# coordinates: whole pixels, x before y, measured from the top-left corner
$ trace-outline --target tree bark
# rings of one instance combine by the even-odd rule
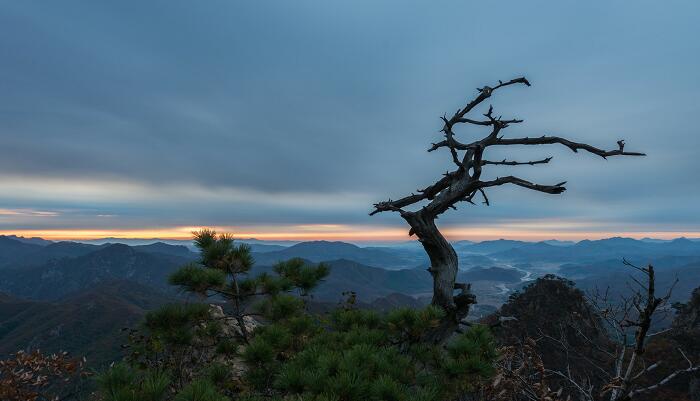
[[[470,305],[476,302],[467,285],[456,283],[458,268],[458,257],[453,247],[441,233],[435,223],[435,217],[420,212],[406,212],[401,215],[412,226],[412,231],[418,238],[429,257],[431,265],[428,269],[433,279],[433,292],[432,305],[438,306],[445,311],[446,315],[439,325],[430,333],[425,336],[433,342],[442,342],[448,339],[457,329],[461,320],[468,315]],[[455,289],[460,289],[461,293],[456,296],[454,295]]]
[[[407,221],[413,228],[428,256],[431,264],[428,270],[431,274],[433,278],[433,295],[432,304],[441,307],[446,310],[454,309],[455,306],[453,298],[455,281],[458,268],[458,259],[455,250],[439,231],[435,223],[434,218],[425,216],[419,212],[412,215],[414,216]]]

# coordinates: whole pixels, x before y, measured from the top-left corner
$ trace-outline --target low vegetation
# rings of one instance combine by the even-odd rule
[[[148,314],[141,329],[131,333],[130,354],[126,360],[98,377],[100,398],[107,401],[146,400],[298,399],[313,400],[433,400],[457,399],[462,394],[480,389],[492,376],[497,353],[495,340],[485,326],[477,326],[458,335],[447,344],[426,342],[425,334],[438,325],[445,314],[440,308],[431,306],[421,310],[397,309],[385,314],[359,309],[350,300],[324,316],[307,313],[306,303],[313,289],[329,270],[323,265],[309,265],[297,258],[276,265],[274,273],[246,277],[252,265],[247,246],[234,244],[230,237],[204,230],[197,233],[196,244],[201,250],[202,260],[183,268],[171,276],[171,283],[190,293],[224,302],[224,308],[203,303],[169,305]]]
[[[0,399],[4,401],[37,401],[66,399],[71,398],[80,392],[82,381],[90,373],[84,369],[84,360],[70,358],[66,353],[46,355],[36,350],[28,353],[21,350],[8,359],[0,361]]]

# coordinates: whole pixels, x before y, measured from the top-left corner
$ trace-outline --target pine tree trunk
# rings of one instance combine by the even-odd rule
[[[456,279],[458,268],[458,257],[453,247],[438,230],[433,217],[425,216],[421,212],[407,213],[403,216],[412,228],[412,232],[416,234],[429,257],[431,265],[428,270],[431,274],[433,279],[433,293],[432,304],[445,310],[446,316],[441,323],[428,337],[435,342],[443,342],[457,330],[460,320],[467,316],[471,304],[475,303],[474,297],[468,293],[468,287],[464,285],[456,285]],[[457,296],[453,295],[456,288],[462,289],[462,293]]]
[[[433,278],[433,295],[432,304],[441,307],[446,310],[452,310],[455,306],[453,297],[458,266],[458,259],[455,250],[439,231],[436,226],[434,220],[426,221],[422,231],[421,242],[425,250],[429,257],[431,265],[429,271]]]

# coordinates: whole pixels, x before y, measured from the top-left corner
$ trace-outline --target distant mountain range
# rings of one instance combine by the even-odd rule
[[[121,328],[136,326],[144,316],[146,312],[173,300],[149,287],[142,286],[132,281],[121,280],[96,284],[86,291],[52,302],[39,301],[22,299],[4,294],[0,296],[0,357],[24,349],[40,349],[47,352],[67,351],[74,355],[87,356],[91,367],[97,368],[121,357],[121,344],[125,344],[127,339]]]
[[[280,250],[265,252],[254,252],[255,259],[258,264],[269,265],[295,257],[299,257],[316,263],[326,261],[341,259],[346,259],[370,266],[391,269],[412,268],[422,264],[428,259],[420,253],[418,257],[412,252],[402,249],[395,249],[388,247],[366,247],[362,248],[355,245],[343,242],[317,241],[299,243]]]
[[[615,237],[600,240],[566,241],[552,240],[532,242],[503,239],[483,242],[459,241],[453,243],[454,248],[466,263],[466,268],[498,260],[522,263],[533,262],[586,262],[616,258],[621,258],[700,255],[700,240],[682,238],[667,240],[646,238],[639,240],[628,238]],[[304,242],[282,241],[266,241],[254,239],[243,239],[237,241],[249,244],[258,257],[261,264],[269,264],[291,257],[301,257],[316,262],[325,260],[346,259],[371,266],[392,269],[427,266],[427,259],[418,241],[405,242],[382,246],[359,246],[345,242],[317,241]],[[108,238],[95,240],[68,242],[52,242],[37,238],[26,238],[14,236],[0,236],[0,266],[41,263],[53,258],[78,256],[94,249],[87,247],[80,251],[74,244],[79,243],[95,246],[104,246],[117,243],[133,246],[150,245],[156,243],[180,246],[196,252],[191,240],[130,239]],[[37,252],[38,245],[47,248],[42,252]],[[33,255],[26,260],[28,254]]]
[[[0,236],[0,355],[29,347],[40,347],[49,351],[63,349],[87,355],[100,363],[113,360],[123,339],[117,329],[136,324],[146,312],[166,302],[183,300],[176,290],[167,284],[167,276],[183,265],[198,258],[189,241],[133,241],[127,245],[115,240],[91,243],[63,241],[55,242],[34,238]],[[538,242],[503,240],[477,242],[459,241],[454,246],[460,258],[459,282],[470,282],[480,304],[475,305],[473,315],[479,317],[492,312],[514,292],[531,280],[550,272],[574,280],[580,288],[587,290],[610,287],[613,292],[624,293],[633,270],[621,263],[623,257],[639,264],[653,263],[657,267],[658,289],[663,291],[679,278],[672,300],[685,301],[700,281],[700,242],[683,239],[669,241],[612,238],[601,240],[572,243],[553,240]],[[361,246],[340,242],[318,241],[294,243],[267,243],[255,240],[244,240],[250,242],[256,262],[252,273],[270,271],[276,262],[299,256],[311,262],[327,262],[332,271],[314,292],[313,307],[324,311],[343,300],[343,292],[354,291],[361,307],[385,310],[401,305],[414,307],[428,303],[432,294],[432,281],[427,271],[428,261],[419,243],[400,243],[393,246]]]
[[[39,266],[49,261],[82,256],[115,245],[122,246],[126,245],[108,243],[97,245],[66,241],[56,242],[31,242],[6,236],[0,236],[0,270],[9,267],[22,267]],[[179,245],[171,245],[160,242],[156,242],[146,245],[137,245],[132,248],[147,253],[162,253],[185,257],[194,257],[187,247]]]
[[[42,238],[36,237],[26,237],[14,235],[6,235],[4,236],[0,236],[1,237],[3,237],[16,240],[25,243],[39,245],[47,245],[52,243],[52,241],[46,240]]]
[[[165,282],[168,275],[180,265],[196,259],[197,255],[181,241],[172,244],[161,241],[145,244],[139,241],[129,245],[106,242],[99,244],[89,244],[78,242],[53,242],[35,238],[0,236],[0,289],[22,296],[38,299],[54,299],[84,288],[94,283],[115,279],[128,279],[159,288],[167,289]],[[529,242],[502,239],[482,242],[460,241],[453,244],[460,257],[460,268],[464,271],[482,271],[486,268],[508,268],[520,275],[554,273],[576,279],[615,273],[626,273],[627,269],[621,262],[623,257],[637,264],[654,263],[659,269],[692,267],[700,264],[700,242],[681,238],[669,241],[651,240],[638,240],[617,237],[607,239],[572,243],[555,241]],[[375,274],[379,271],[398,270],[398,276],[409,276],[414,274],[405,271],[423,271],[430,263],[418,244],[401,243],[396,246],[382,246],[364,247],[342,242],[316,241],[296,243],[289,246],[270,244],[255,240],[247,240],[253,243],[253,256],[258,266],[271,266],[280,261],[298,257],[314,262],[329,262],[354,273],[342,280],[360,288],[370,297],[386,295],[390,291],[412,293],[417,288],[409,287],[399,289],[388,282],[377,287]],[[357,266],[362,266],[364,276],[355,271]],[[362,283],[362,278],[372,277],[369,283]],[[420,281],[430,281],[428,277],[421,276]],[[500,278],[505,283],[515,280]]]
[[[0,290],[20,297],[41,300],[54,300],[92,287],[99,284],[116,280],[129,280],[145,285],[168,290],[167,278],[174,270],[188,262],[195,259],[196,255],[181,247],[159,243],[132,247],[123,244],[89,245],[74,243],[55,243],[46,247],[61,246],[61,257],[47,259],[42,263],[24,263],[17,267],[0,269]],[[23,257],[35,261],[45,258],[45,252],[39,251],[40,257]],[[68,253],[76,256],[66,256]]]
[[[54,301],[113,280],[128,280],[166,292],[172,293],[175,289],[167,285],[167,277],[181,266],[196,259],[197,255],[182,245],[172,245],[159,242],[146,245],[128,245],[107,243],[99,245],[70,242],[59,242],[42,245],[29,244],[13,239],[0,237],[0,255],[4,255],[5,265],[0,271],[0,290],[18,297],[47,301]],[[270,270],[275,263],[295,257],[299,257],[314,263],[325,261],[331,268],[331,274],[319,287],[314,296],[323,301],[338,301],[344,291],[355,291],[361,300],[369,302],[396,292],[416,297],[431,293],[432,282],[424,264],[411,252],[398,249],[371,247],[364,248],[341,242],[314,241],[301,243],[280,250],[253,253],[256,263],[253,273]],[[490,281],[510,283],[519,282],[524,273],[515,269],[492,267],[486,268],[476,267],[460,273],[460,281]],[[478,255],[470,255],[480,262],[489,262],[488,258]]]
[[[690,240],[683,238],[676,239],[671,241],[657,242],[644,241],[618,237],[595,241],[585,240],[570,246],[556,246],[541,242],[535,243],[525,243],[518,246],[491,253],[487,256],[497,259],[525,262],[558,262],[562,263],[569,262],[585,262],[626,258],[632,260],[645,260],[669,256],[700,256],[700,242]]]

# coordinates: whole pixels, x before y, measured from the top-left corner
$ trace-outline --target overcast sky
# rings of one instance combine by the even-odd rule
[[[697,1],[438,1],[203,1],[0,1],[0,232],[74,237],[108,235],[185,235],[192,227],[213,226],[263,238],[305,238],[404,239],[407,231],[398,215],[367,216],[374,201],[401,197],[438,179],[451,164],[448,152],[425,152],[439,137],[440,115],[453,112],[476,94],[475,88],[525,74],[533,87],[506,87],[491,99],[497,114],[525,119],[524,125],[505,130],[505,136],[558,135],[612,149],[618,139],[626,139],[628,150],[645,151],[648,158],[601,158],[551,146],[506,149],[510,159],[554,156],[551,165],[488,169],[486,178],[512,174],[548,185],[567,180],[568,191],[559,197],[516,188],[491,189],[491,207],[463,205],[439,218],[453,238],[544,237],[577,238],[613,235],[700,236],[700,138],[697,118],[700,113],[700,29],[697,23],[700,7]],[[470,128],[459,132],[464,142],[484,133]],[[488,158],[504,158],[501,148]]]

